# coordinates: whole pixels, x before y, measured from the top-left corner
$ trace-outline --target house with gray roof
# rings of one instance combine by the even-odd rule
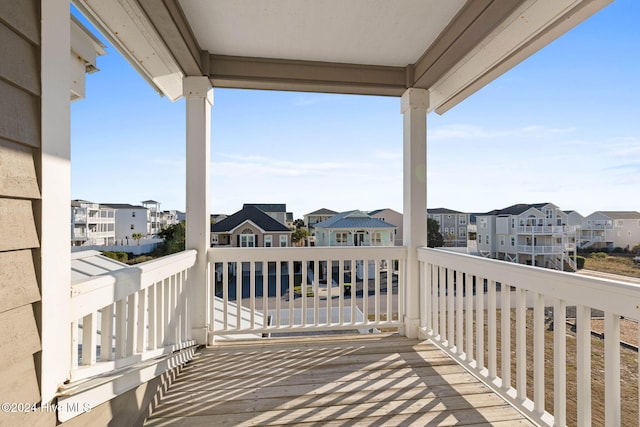
[[[316,236],[316,246],[393,246],[397,227],[389,223],[373,217],[367,213],[359,210],[353,210],[339,213],[324,221],[315,224]]]
[[[319,223],[328,219],[337,214],[339,212],[324,208],[322,208],[307,214],[303,215],[303,219],[306,226],[311,236],[315,236],[315,224]]]
[[[287,212],[286,204],[245,203],[243,207],[251,206],[255,207],[259,209],[278,221],[282,224],[287,226],[291,226],[293,221],[293,212]]]
[[[579,234],[579,244],[582,249],[593,248],[598,248],[611,250],[618,247],[625,249],[629,249],[640,243],[640,212],[634,211],[596,211],[583,219],[581,228]]]
[[[427,217],[436,220],[440,226],[439,230],[443,237],[445,247],[468,247],[468,229],[470,222],[470,214],[446,208],[427,209]]]
[[[252,247],[286,247],[291,245],[291,237],[292,231],[283,224],[266,213],[257,207],[249,204],[245,204],[243,209],[218,222],[211,224],[211,246]]]
[[[580,217],[561,210],[557,205],[550,203],[536,203],[534,204],[517,204],[501,209],[497,209],[484,214],[477,214],[476,218],[477,236],[477,249],[481,256],[518,263],[561,270],[575,270],[576,233],[577,225],[569,223]]]
[[[403,214],[392,209],[388,208],[384,208],[371,211],[368,213],[371,217],[379,219],[395,226],[396,228],[394,239],[394,246],[403,246]]]

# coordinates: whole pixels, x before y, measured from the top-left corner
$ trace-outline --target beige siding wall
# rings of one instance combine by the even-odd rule
[[[0,326],[0,402],[36,403],[40,401],[36,362],[41,346],[36,320],[39,309],[40,294],[37,276],[36,253],[39,243],[34,206],[40,196],[36,166],[39,162],[40,128],[40,2],[36,0],[0,1]],[[0,425],[55,425],[55,413],[40,412],[36,413],[0,413]]]

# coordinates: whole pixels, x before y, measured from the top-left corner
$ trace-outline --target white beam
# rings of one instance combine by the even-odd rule
[[[408,250],[405,280],[406,286],[406,295],[405,334],[409,337],[414,338],[418,336],[419,318],[419,300],[420,296],[419,273],[417,254],[417,247],[426,246],[427,241],[426,198],[426,116],[429,105],[429,92],[423,89],[409,88],[401,97],[401,111],[403,115],[403,241]]]
[[[41,106],[41,146],[39,175],[42,198],[36,213],[39,218],[40,245],[39,273],[42,303],[39,319],[42,347],[40,363],[41,397],[43,402],[50,402],[60,386],[69,376],[71,365],[70,325],[67,317],[60,314],[70,312],[70,249],[69,230],[70,216],[69,202],[71,197],[69,76],[71,72],[70,59],[70,17],[68,0],[41,0],[41,83],[42,87]]]
[[[197,256],[195,264],[189,274],[188,280],[189,292],[189,308],[192,338],[200,344],[207,344],[207,335],[209,324],[207,317],[209,310],[209,294],[207,260],[207,251],[210,246],[210,147],[211,107],[213,103],[213,92],[208,77],[188,77],[183,80],[183,95],[186,99],[186,249],[197,249]]]

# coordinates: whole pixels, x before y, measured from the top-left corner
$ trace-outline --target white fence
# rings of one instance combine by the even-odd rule
[[[70,401],[71,407],[81,408],[89,403],[93,407],[122,393],[187,360],[192,356],[195,342],[190,339],[191,331],[188,306],[188,280],[189,270],[195,263],[196,251],[190,250],[76,282],[71,286],[71,313],[60,313],[69,316],[72,349],[71,384],[61,391],[60,401]],[[61,422],[72,417],[73,413],[59,414]],[[116,378],[103,377],[100,381],[100,374],[111,375],[116,371]]]
[[[402,324],[404,290],[402,285],[406,258],[406,248],[391,247],[242,248],[211,248],[208,253],[211,294],[219,298],[218,304],[210,304],[214,336],[231,335],[289,333],[332,330],[358,330],[382,328],[401,328]],[[243,317],[243,323],[232,320]],[[309,313],[304,316],[296,313]]]
[[[422,248],[417,251],[421,267],[421,332],[443,350],[481,379],[494,390],[534,420],[545,425],[566,425],[567,373],[566,308],[575,305],[576,319],[576,343],[577,425],[592,425],[591,368],[591,309],[603,310],[605,325],[604,342],[605,422],[606,426],[620,426],[621,403],[620,318],[640,319],[640,286],[621,282],[595,278],[431,249]],[[545,374],[545,311],[552,307],[554,329],[553,336],[553,416],[545,409],[545,384],[551,380]],[[528,343],[526,319],[528,307],[533,309],[533,324]],[[527,355],[533,353],[533,366],[527,367]],[[527,370],[533,371],[533,383],[528,385]],[[532,398],[528,398],[527,387],[533,387]],[[515,324],[515,342],[512,342],[512,324]],[[511,373],[515,363],[515,378]]]

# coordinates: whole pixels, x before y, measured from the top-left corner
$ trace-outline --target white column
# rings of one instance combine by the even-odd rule
[[[50,402],[61,384],[68,378],[71,366],[71,335],[70,320],[62,314],[69,313],[70,303],[70,242],[68,225],[70,221],[71,176],[70,161],[70,38],[69,0],[41,0],[41,81],[42,92],[41,101],[41,145],[39,171],[41,201],[36,206],[40,237],[39,275],[41,290],[41,310],[36,313],[41,333],[42,351],[39,359],[42,402]]]
[[[404,246],[408,248],[405,279],[406,288],[405,297],[405,335],[411,338],[417,337],[420,322],[419,297],[420,299],[419,272],[417,254],[417,248],[427,245],[426,164],[426,116],[429,103],[429,94],[427,90],[414,88],[409,88],[401,97],[401,111],[403,115],[403,234]]]
[[[207,335],[209,324],[207,317],[210,305],[207,260],[207,251],[210,246],[210,145],[211,107],[213,103],[213,92],[208,76],[184,77],[183,84],[183,94],[186,99],[186,248],[198,250],[196,262],[189,275],[189,307],[192,337],[200,344],[207,344]]]

